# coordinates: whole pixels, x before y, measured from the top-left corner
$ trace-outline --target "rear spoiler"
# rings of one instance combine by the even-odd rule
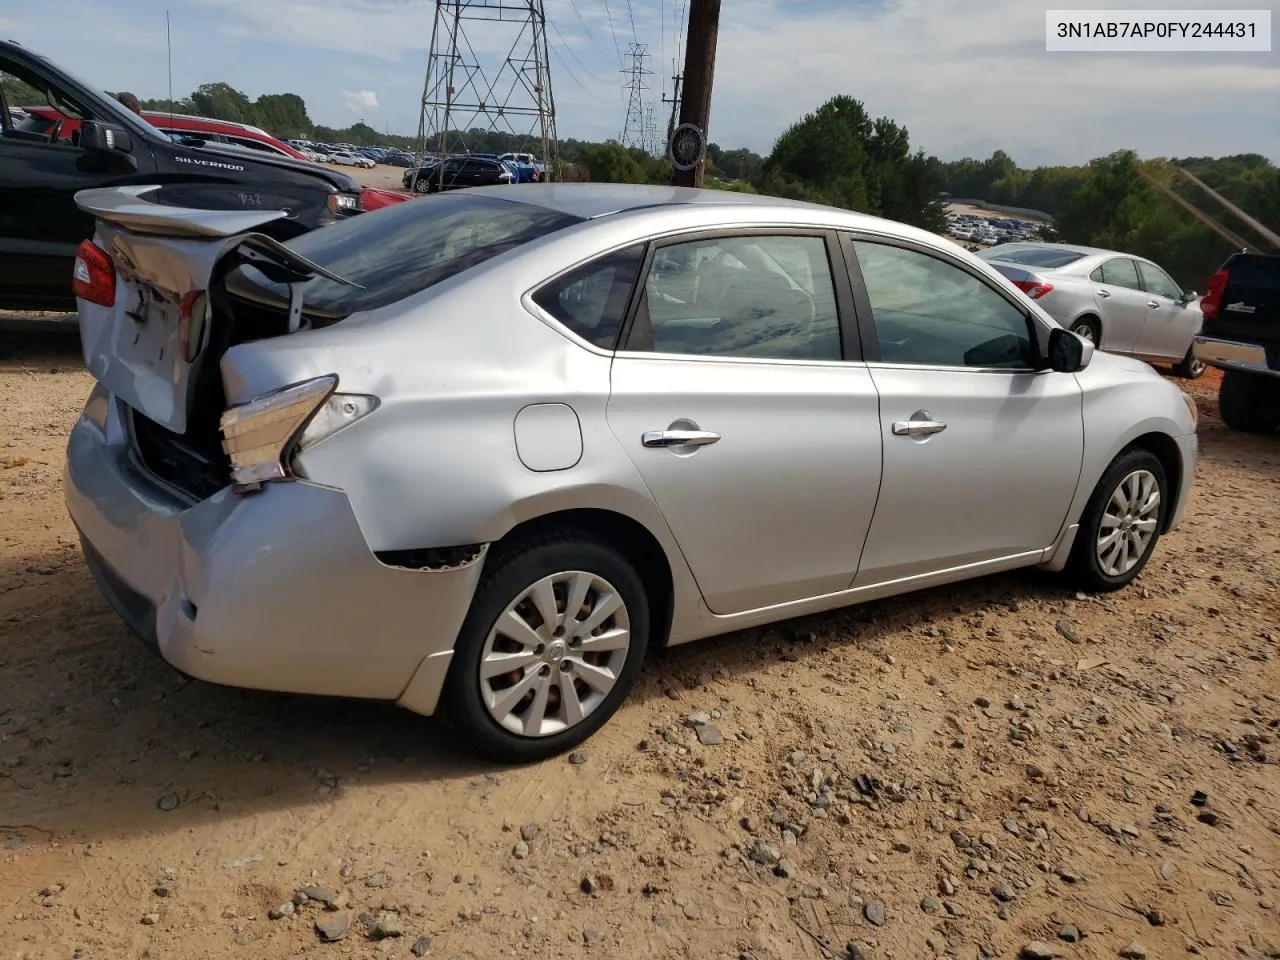
[[[75,202],[81,210],[97,219],[136,234],[190,240],[230,240],[218,254],[237,249],[255,265],[268,268],[263,272],[285,282],[320,276],[337,283],[358,288],[360,285],[346,279],[311,261],[263,233],[253,231],[265,224],[288,217],[285,210],[209,210],[160,204],[144,197],[162,188],[157,184],[81,190],[75,194]]]

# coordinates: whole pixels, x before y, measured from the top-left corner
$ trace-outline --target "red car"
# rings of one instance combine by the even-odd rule
[[[259,128],[246,124],[207,118],[153,111],[143,111],[142,116],[148,123],[167,134],[181,136],[195,136],[201,139],[225,142],[286,156],[296,160],[307,161],[307,157],[296,149]],[[28,114],[48,125],[41,131],[28,121],[24,128],[36,132],[52,132],[56,126],[58,139],[70,140],[74,131],[79,128],[79,120],[64,116],[51,106],[21,107]]]

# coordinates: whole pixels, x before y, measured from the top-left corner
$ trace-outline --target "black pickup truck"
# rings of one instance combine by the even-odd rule
[[[76,192],[97,187],[156,184],[162,187],[153,197],[163,203],[205,209],[287,209],[291,215],[263,228],[281,242],[361,211],[361,185],[348,175],[323,166],[202,140],[176,141],[155,129],[115,99],[19,44],[0,40],[0,79],[11,76],[37,91],[66,119],[48,131],[43,124],[27,131],[9,112],[25,105],[7,103],[0,84],[0,310],[75,310],[70,278],[78,244],[92,236],[95,221],[76,206]]]
[[[1253,433],[1270,433],[1280,426],[1280,256],[1246,253],[1234,253],[1208,281],[1208,291],[1201,301],[1203,326],[1193,345],[1194,356],[1223,371],[1219,395],[1220,414],[1227,427]]]

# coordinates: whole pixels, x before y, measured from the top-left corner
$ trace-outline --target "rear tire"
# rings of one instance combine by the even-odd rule
[[[1274,431],[1280,424],[1280,378],[1224,369],[1219,392],[1219,412],[1224,423],[1231,429],[1249,433],[1266,434]]]
[[[528,539],[502,551],[485,571],[459,636],[442,698],[445,719],[486,757],[502,762],[532,762],[555,756],[585,741],[617,711],[636,681],[644,659],[650,628],[649,605],[643,582],[631,563],[607,542],[577,530],[563,530]]]
[[[1207,369],[1207,365],[1201,360],[1194,356],[1193,347],[1189,347],[1187,353],[1182,360],[1172,366],[1172,371],[1175,376],[1190,380],[1196,380],[1203,376]]]
[[[1089,592],[1111,592],[1122,588],[1135,579],[1147,563],[1164,527],[1169,504],[1167,477],[1161,461],[1147,449],[1134,448],[1123,452],[1112,462],[1099,481],[1083,513],[1067,568],[1068,573],[1080,589]]]
[[[1098,319],[1091,316],[1078,318],[1071,326],[1070,330],[1100,348],[1101,329]]]

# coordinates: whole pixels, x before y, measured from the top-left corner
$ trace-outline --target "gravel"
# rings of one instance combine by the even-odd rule
[[[338,912],[325,913],[316,918],[314,925],[317,934],[322,941],[329,942],[336,942],[344,939],[350,930],[351,916],[350,911],[336,911]]]

